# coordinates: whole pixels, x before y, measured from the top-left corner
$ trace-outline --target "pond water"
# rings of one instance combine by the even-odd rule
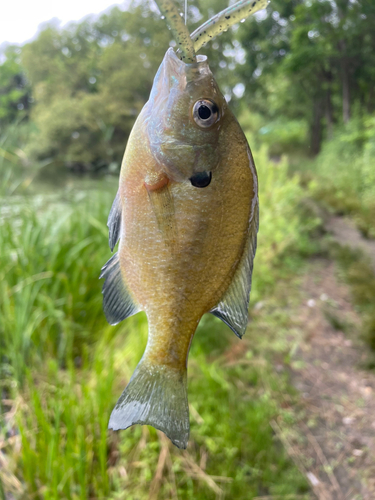
[[[81,201],[92,193],[104,193],[113,194],[114,197],[118,187],[118,174],[114,175],[92,175],[88,174],[82,175],[74,174],[63,169],[48,171],[44,169],[39,172],[26,171],[14,173],[7,178],[7,182],[0,186],[0,219],[7,217],[17,217],[26,205],[30,206],[39,211],[45,210],[52,206],[55,208],[60,205],[62,209],[68,204]]]

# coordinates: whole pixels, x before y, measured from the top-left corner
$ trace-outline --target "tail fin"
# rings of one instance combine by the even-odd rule
[[[186,374],[165,365],[157,366],[148,364],[146,360],[141,360],[112,412],[108,427],[114,430],[125,429],[134,424],[149,425],[164,432],[167,436],[177,447],[186,449],[189,436],[189,412],[188,408]]]

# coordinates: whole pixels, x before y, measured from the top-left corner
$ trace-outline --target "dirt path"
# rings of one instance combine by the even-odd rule
[[[316,497],[320,500],[375,500],[375,374],[363,368],[368,354],[367,349],[358,339],[360,332],[360,320],[351,304],[348,287],[338,281],[336,265],[330,261],[318,259],[313,261],[301,284],[300,302],[294,311],[294,320],[301,334],[292,361],[292,382],[302,395],[299,408],[292,408],[298,425],[291,432],[275,422],[275,429],[287,450],[309,480]]]
[[[335,216],[325,216],[324,221],[325,229],[329,232],[338,243],[343,246],[348,246],[352,249],[361,251],[368,256],[371,261],[374,272],[375,272],[375,240],[371,240],[364,238],[360,232],[356,227],[354,222],[347,218]]]
[[[293,369],[292,379],[296,387],[302,394],[303,401],[301,410],[305,417],[297,424],[304,439],[297,446],[302,457],[310,459],[309,471],[316,477],[314,491],[319,499],[371,500],[375,499],[375,374],[363,368],[367,355],[367,348],[358,341],[360,330],[360,322],[350,302],[349,290],[345,285],[338,282],[334,263],[326,261],[316,261],[303,281],[300,310],[298,321],[304,333],[294,358],[299,364]],[[311,475],[310,482],[314,483],[314,479]]]
[[[285,436],[279,427],[280,438],[301,470],[307,475],[316,497],[320,500],[375,500],[375,373],[365,369],[369,348],[360,340],[361,322],[351,302],[349,288],[339,280],[335,262],[316,258],[312,263],[301,284],[300,299],[295,319],[302,333],[292,361],[292,382],[302,395],[300,408],[294,410],[298,416],[296,432]],[[361,251],[370,258],[375,273],[375,241],[365,240],[351,220],[325,214],[324,221],[325,228],[340,245]]]

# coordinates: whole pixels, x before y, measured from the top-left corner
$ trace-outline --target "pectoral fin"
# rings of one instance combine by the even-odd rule
[[[115,253],[109,261],[103,266],[101,274],[99,278],[105,278],[105,280],[102,291],[103,295],[103,307],[106,318],[109,324],[115,325],[126,318],[135,314],[140,311],[140,308],[135,304],[123,279],[121,272],[118,253]]]
[[[259,207],[256,203],[249,229],[249,234],[243,254],[237,268],[232,281],[224,295],[220,301],[210,312],[219,318],[232,329],[237,336],[241,339],[245,332],[248,321],[248,311],[250,295],[253,265],[257,241],[257,235],[259,220]]]
[[[118,191],[115,198],[110,211],[108,218],[107,225],[109,229],[109,245],[112,252],[114,248],[120,237],[121,223],[122,215],[122,211],[120,195],[119,191]]]

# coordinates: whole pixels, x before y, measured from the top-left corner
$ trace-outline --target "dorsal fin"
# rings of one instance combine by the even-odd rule
[[[141,310],[134,302],[123,279],[121,272],[118,253],[115,253],[107,263],[103,266],[101,274],[99,278],[105,278],[105,280],[102,291],[103,295],[103,307],[106,318],[109,324],[115,325],[126,318],[135,314]]]
[[[259,211],[258,202],[256,202],[249,228],[249,234],[244,251],[235,273],[232,281],[224,295],[220,301],[210,312],[219,318],[230,327],[237,336],[241,339],[245,332],[248,321],[248,311],[250,295],[253,265],[257,241],[257,234],[259,222]]]
[[[114,248],[120,237],[121,222],[122,210],[121,203],[120,194],[119,190],[118,190],[110,211],[108,218],[107,225],[109,229],[109,245],[112,252]]]

